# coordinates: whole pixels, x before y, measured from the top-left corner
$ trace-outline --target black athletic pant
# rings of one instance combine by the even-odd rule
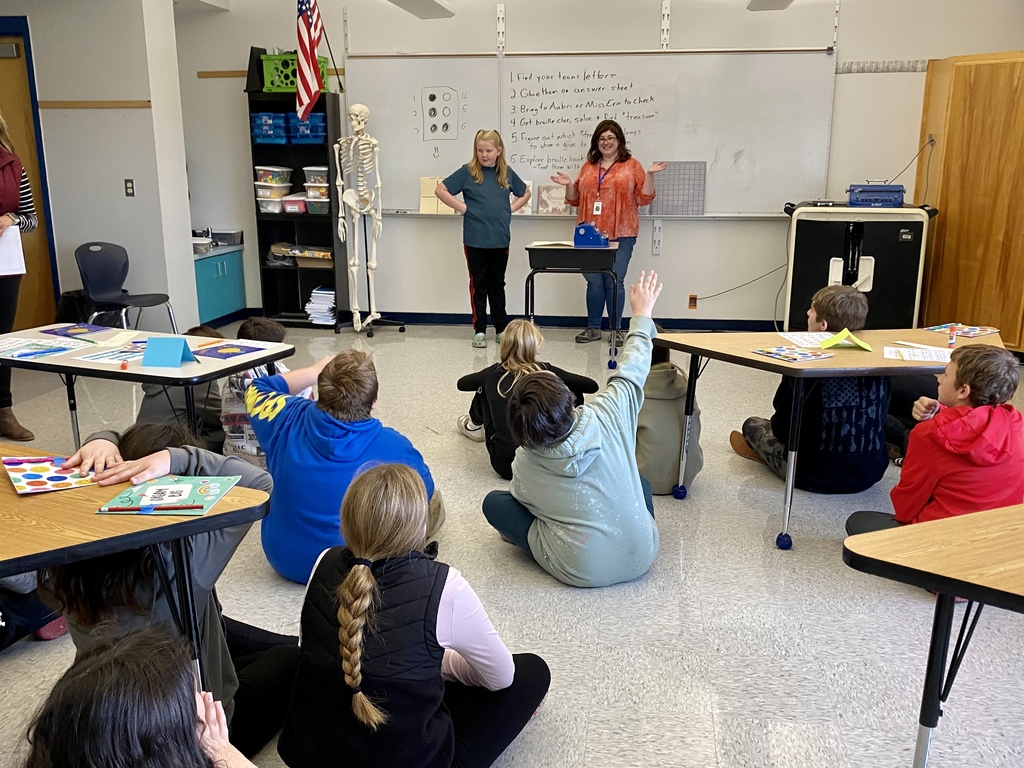
[[[282,727],[290,697],[299,660],[298,638],[274,633],[224,617],[227,643],[238,678],[239,687],[234,696],[234,709],[230,731],[230,742],[247,757],[251,757],[273,738]]]
[[[0,334],[5,334],[12,331],[18,304],[18,296],[23,275],[13,275],[9,276],[0,276]],[[0,366],[0,408],[8,408],[12,406],[11,383],[11,366]]]
[[[550,684],[550,670],[541,658],[532,654],[514,654],[515,674],[513,684],[508,688],[493,692],[481,687],[468,686],[455,682],[445,682],[444,702],[452,719],[455,739],[455,755],[451,768],[486,768],[492,765],[525,727],[546,695]]]
[[[505,295],[505,275],[509,252],[509,248],[478,248],[464,245],[470,279],[469,285],[472,310],[472,321],[475,333],[484,333],[487,326],[487,304],[490,303],[491,317],[496,333],[503,332],[508,323]]]
[[[0,588],[0,651],[31,633],[41,628],[60,616],[60,612],[45,606],[39,599],[35,590],[25,595]]]

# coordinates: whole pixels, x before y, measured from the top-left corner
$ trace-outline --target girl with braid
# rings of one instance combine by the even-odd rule
[[[420,552],[425,540],[428,502],[423,482],[414,470],[399,464],[377,464],[352,481],[341,505],[341,531],[347,546],[325,550],[313,570],[301,613],[301,658],[289,710],[277,749],[289,768],[315,768],[343,761],[346,766],[417,766],[421,768],[473,768],[490,766],[525,727],[549,689],[550,673],[544,661],[533,654],[511,654],[497,634],[475,593],[458,571]]]

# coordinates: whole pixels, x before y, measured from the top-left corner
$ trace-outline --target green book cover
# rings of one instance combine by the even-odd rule
[[[204,515],[240,480],[241,476],[209,477],[175,476],[168,475],[126,488],[109,502],[99,508],[98,513],[105,514]]]

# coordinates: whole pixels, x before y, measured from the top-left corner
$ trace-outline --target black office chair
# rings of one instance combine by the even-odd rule
[[[129,269],[128,253],[122,246],[103,242],[90,242],[79,246],[74,253],[86,295],[95,305],[95,310],[88,319],[89,324],[102,312],[119,312],[122,327],[128,329],[127,309],[131,307],[139,309],[135,324],[138,329],[142,308],[166,304],[172,332],[178,334],[174,315],[168,295],[163,293],[131,294],[123,288]]]

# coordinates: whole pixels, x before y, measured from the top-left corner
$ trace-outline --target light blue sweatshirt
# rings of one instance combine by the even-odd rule
[[[606,389],[575,411],[574,424],[565,438],[541,450],[518,448],[515,456],[510,491],[537,519],[529,529],[529,543],[536,561],[555,578],[572,586],[597,587],[628,581],[641,576],[651,567],[659,548],[659,535],[653,518],[646,507],[635,456],[635,438],[639,411],[643,401],[643,386],[649,370],[655,325],[649,317],[633,316],[617,369],[610,377]]]

